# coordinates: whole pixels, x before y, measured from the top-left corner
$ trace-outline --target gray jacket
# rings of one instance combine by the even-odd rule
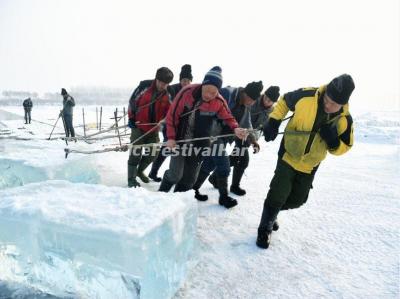
[[[262,97],[259,97],[256,102],[252,107],[251,105],[251,117],[252,127],[255,129],[262,129],[260,130],[255,132],[256,137],[257,141],[261,135],[261,132],[264,125],[268,119],[269,118],[269,114],[273,111],[273,107],[267,109],[263,106],[262,101]]]
[[[23,105],[25,111],[31,111],[32,109],[33,104],[30,98],[28,98],[24,100]]]
[[[73,113],[73,108],[75,105],[75,103],[74,98],[69,95],[66,95],[63,100],[63,113],[66,115],[72,115]]]

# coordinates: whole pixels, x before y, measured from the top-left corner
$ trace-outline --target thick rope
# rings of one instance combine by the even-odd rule
[[[129,143],[119,146],[112,148],[100,149],[102,150],[86,151],[74,150],[67,148],[63,149],[67,155],[71,153],[92,154],[114,151],[119,152],[124,152],[136,147],[144,147],[165,146],[167,142],[158,143],[136,144]],[[181,140],[176,141],[176,143],[185,143],[204,140],[209,140],[213,142],[220,138],[233,137],[237,135],[233,134],[226,134],[207,137],[194,138]],[[310,131],[287,131],[285,132],[280,132],[277,134],[290,134],[301,135],[313,133]],[[250,133],[260,129],[248,129],[247,131]]]

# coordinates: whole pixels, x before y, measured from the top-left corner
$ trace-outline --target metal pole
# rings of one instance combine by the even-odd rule
[[[99,126],[98,119],[98,108],[96,105],[96,129],[98,129],[98,124]]]

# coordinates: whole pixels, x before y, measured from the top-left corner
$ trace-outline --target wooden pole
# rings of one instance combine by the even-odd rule
[[[84,137],[86,137],[86,132],[85,117],[84,108],[82,108],[83,120],[83,125],[84,133]]]
[[[117,106],[114,114],[116,122],[117,122],[116,125],[115,133],[117,134],[118,132],[117,133],[118,129],[118,125],[117,127],[118,121],[117,119],[118,115],[118,109]]]
[[[100,108],[100,114],[99,127],[99,131],[101,131],[102,121],[102,105]]]
[[[126,131],[126,110],[124,105],[123,110],[124,124],[124,134]]]
[[[118,136],[120,146],[122,146],[120,133],[119,132],[118,124],[117,113],[118,110],[116,109],[115,113],[114,111],[114,116],[115,122],[116,132]]]

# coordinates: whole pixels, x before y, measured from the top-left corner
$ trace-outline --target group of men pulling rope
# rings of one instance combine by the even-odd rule
[[[321,162],[327,154],[340,155],[348,151],[353,145],[353,123],[349,110],[348,101],[355,87],[353,80],[350,75],[344,74],[333,79],[329,84],[314,88],[303,88],[287,93],[280,97],[279,86],[271,86],[262,94],[263,86],[261,81],[248,83],[245,87],[222,87],[222,69],[216,65],[206,73],[201,83],[192,85],[191,65],[182,66],[179,83],[169,86],[173,79],[173,72],[167,67],[158,68],[154,79],[141,81],[129,100],[127,127],[131,128],[130,143],[100,150],[88,151],[65,149],[66,155],[73,153],[91,154],[112,151],[129,151],[128,168],[128,187],[140,187],[139,179],[144,183],[149,183],[150,179],[160,183],[159,192],[169,192],[174,186],[174,192],[184,192],[194,189],[196,200],[203,201],[208,200],[208,196],[199,191],[206,179],[219,191],[219,204],[228,209],[237,205],[237,200],[229,195],[229,191],[241,197],[247,193],[240,185],[244,173],[249,164],[249,146],[253,147],[255,154],[261,149],[258,140],[262,133],[267,142],[274,141],[279,133],[283,136],[278,154],[277,165],[263,207],[256,244],[262,248],[268,248],[273,230],[278,230],[277,215],[282,210],[298,208],[306,202],[316,173]],[[162,177],[157,176],[163,161],[170,155],[169,166]],[[284,131],[279,132],[279,128],[283,120],[289,120]],[[94,140],[100,132],[85,137],[86,140]],[[228,184],[231,168],[233,169],[231,186],[228,190]],[[233,150],[229,155],[226,149],[228,144],[233,144]],[[73,127],[67,125],[69,132],[74,137]],[[149,174],[145,175],[145,169],[152,164]],[[159,138],[160,130],[163,134],[163,143]],[[289,111],[293,113],[290,117],[285,118]],[[64,95],[67,106],[68,99],[69,95]],[[117,124],[107,130],[114,130]],[[69,119],[64,117],[69,124]]]

